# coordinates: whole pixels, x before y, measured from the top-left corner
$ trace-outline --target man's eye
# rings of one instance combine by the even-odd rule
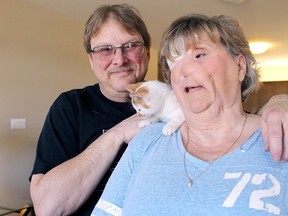
[[[99,47],[98,52],[109,52],[113,51],[113,48],[110,46],[106,46],[108,47]]]
[[[138,43],[131,43],[130,42],[129,47],[137,47],[138,45]]]
[[[124,45],[123,44],[123,49],[132,49],[138,46],[137,45],[136,43],[129,43]]]

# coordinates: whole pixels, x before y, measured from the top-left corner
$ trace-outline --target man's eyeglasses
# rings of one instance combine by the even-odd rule
[[[137,57],[142,56],[146,45],[144,42],[129,42],[117,47],[113,45],[105,45],[97,46],[91,49],[90,52],[94,54],[94,55],[97,59],[106,61],[111,60],[114,58],[117,49],[120,48],[122,52],[122,54],[129,58]]]

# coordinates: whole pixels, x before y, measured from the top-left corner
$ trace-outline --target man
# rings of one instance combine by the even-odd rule
[[[93,13],[86,23],[84,35],[84,44],[91,67],[99,83],[85,88],[62,93],[51,106],[39,138],[34,166],[31,176],[31,196],[37,216],[48,215],[90,215],[112,171],[125,148],[124,143],[128,143],[139,130],[138,124],[139,120],[129,102],[128,92],[124,88],[129,84],[143,80],[147,72],[150,55],[150,47],[151,43],[150,36],[143,21],[135,9],[127,5],[102,6]],[[275,111],[278,116],[284,112]],[[281,150],[279,143],[277,148]]]

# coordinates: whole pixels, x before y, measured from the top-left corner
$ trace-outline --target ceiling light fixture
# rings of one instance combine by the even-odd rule
[[[267,51],[272,45],[270,43],[264,42],[251,42],[250,44],[249,42],[250,49],[253,54],[261,54]]]
[[[244,2],[246,0],[221,0],[226,3],[237,4]]]

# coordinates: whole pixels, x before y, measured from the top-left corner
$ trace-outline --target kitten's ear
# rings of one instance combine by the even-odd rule
[[[135,84],[128,84],[130,85],[126,86],[126,90],[128,90],[130,94],[131,93],[132,93],[136,91],[139,86],[141,86],[142,82],[139,82]]]

